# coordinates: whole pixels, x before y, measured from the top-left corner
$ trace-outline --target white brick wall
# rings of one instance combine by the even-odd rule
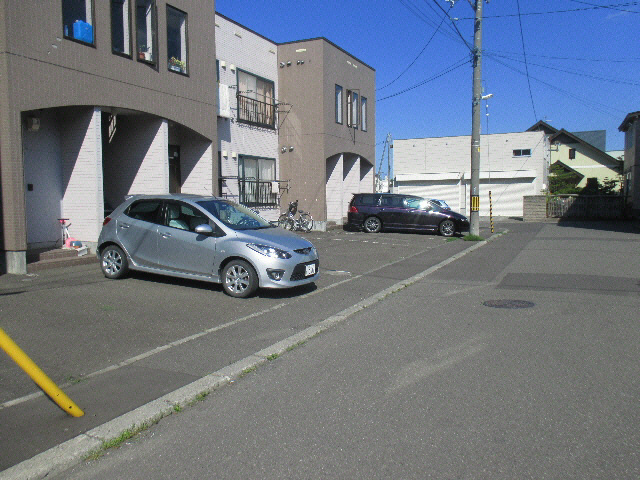
[[[343,166],[343,155],[338,155],[327,159],[327,179],[326,184],[327,220],[329,221],[342,222],[342,200]]]
[[[103,194],[101,111],[96,109],[74,110],[74,116],[68,115],[61,131],[63,192],[62,205],[62,216],[70,219],[71,224],[70,233],[72,237],[83,241],[96,242],[99,234],[104,211]]]
[[[221,64],[225,63],[225,67],[220,66],[220,83],[229,86],[229,96],[232,119],[218,117],[218,151],[228,153],[221,158],[221,176],[238,176],[238,156],[244,155],[276,159],[276,178],[279,178],[280,167],[279,162],[278,135],[277,130],[257,127],[237,122],[237,70],[239,69],[274,82],[274,94],[277,94],[278,80],[276,44],[267,40],[219,15],[216,15],[216,55]],[[227,194],[234,200],[238,201],[238,184],[236,180],[227,180],[222,192]],[[270,220],[277,219],[278,211],[263,210],[264,216]]]
[[[355,155],[344,155],[343,171],[342,198],[341,206],[340,220],[347,216],[348,205],[354,193],[359,193],[360,187],[360,157]]]

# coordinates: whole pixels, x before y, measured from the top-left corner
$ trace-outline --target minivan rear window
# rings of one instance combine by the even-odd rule
[[[358,203],[361,205],[377,205],[377,195],[362,195]]]

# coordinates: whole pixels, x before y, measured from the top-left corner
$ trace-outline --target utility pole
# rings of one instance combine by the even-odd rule
[[[473,81],[472,114],[471,158],[470,211],[470,235],[479,235],[479,220],[480,198],[479,194],[480,172],[480,144],[481,122],[482,77],[482,16],[483,0],[475,0],[474,45],[472,53],[473,55]]]

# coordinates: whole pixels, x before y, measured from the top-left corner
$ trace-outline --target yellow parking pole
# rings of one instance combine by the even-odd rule
[[[84,413],[50,378],[38,367],[16,343],[0,327],[0,346],[31,378],[60,408],[67,413],[75,417],[82,417]]]

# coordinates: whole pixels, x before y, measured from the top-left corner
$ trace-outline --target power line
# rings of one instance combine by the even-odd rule
[[[426,49],[429,45],[444,22],[444,18],[443,17],[440,23],[421,51],[418,54],[412,62],[393,80],[389,83],[375,90],[378,91],[384,89],[396,82],[400,78],[411,68]]]
[[[522,25],[522,19],[520,13],[520,7],[519,0],[516,0],[517,7],[518,11],[518,17],[519,21],[520,33],[522,44],[526,74],[528,83],[528,87],[532,106],[535,119],[537,123],[537,116],[531,88],[531,83],[529,75],[528,64],[526,56],[526,53],[524,37]]]
[[[584,3],[593,6],[579,8],[558,10],[534,12],[524,12],[520,14],[523,16],[534,16],[555,14],[562,13],[571,13],[601,9],[617,9],[617,7],[623,7],[640,5],[640,2],[634,1],[636,2],[629,2],[618,4],[602,6],[602,5],[589,4],[585,2],[577,2],[580,3]],[[489,15],[482,18],[486,19],[492,19],[514,17],[520,16],[516,13],[512,14]],[[473,20],[473,17],[459,17],[459,20]],[[630,13],[640,13],[639,11],[623,10],[617,10],[620,11],[624,11]]]
[[[432,81],[445,75],[471,62],[469,58],[465,57],[463,59],[453,64],[445,70],[440,73],[422,81],[414,85],[403,90],[376,100],[380,102],[390,98],[398,96]]]
[[[635,86],[640,86],[640,82],[635,82],[630,80],[626,80],[603,77],[598,76],[582,72],[554,67],[546,65],[535,63],[529,62],[529,65],[537,66],[539,67],[583,77],[612,83]],[[508,59],[514,61],[524,63],[522,60],[513,58],[507,56],[494,54],[495,56]]]
[[[591,58],[569,57],[565,57],[542,55],[533,54],[529,53],[528,56],[531,57],[543,58],[555,60],[568,60],[579,61],[592,62],[615,63],[629,63],[640,62],[640,57],[624,59],[600,58]],[[501,54],[506,58],[508,58],[508,55],[515,56],[521,55],[521,53],[501,51],[499,50],[485,50],[485,52],[496,54]]]
[[[550,83],[535,77],[536,76],[530,76],[530,78],[552,89],[557,91],[568,97],[572,98],[580,103],[601,113],[617,118],[622,114],[626,114],[628,111],[618,109],[605,104],[600,103],[590,99],[586,99],[577,95],[572,92],[562,89]],[[511,70],[522,75],[526,75],[524,72],[498,59],[495,55],[489,54],[485,54],[485,56]],[[620,113],[611,113],[615,111]]]
[[[632,2],[628,5],[602,5],[594,4],[589,2],[578,0],[570,0],[576,3],[588,5],[592,6],[595,8],[599,8],[610,9],[616,11],[624,12],[629,13],[640,13],[640,11],[636,11],[623,9],[618,7],[638,5],[638,2]]]

